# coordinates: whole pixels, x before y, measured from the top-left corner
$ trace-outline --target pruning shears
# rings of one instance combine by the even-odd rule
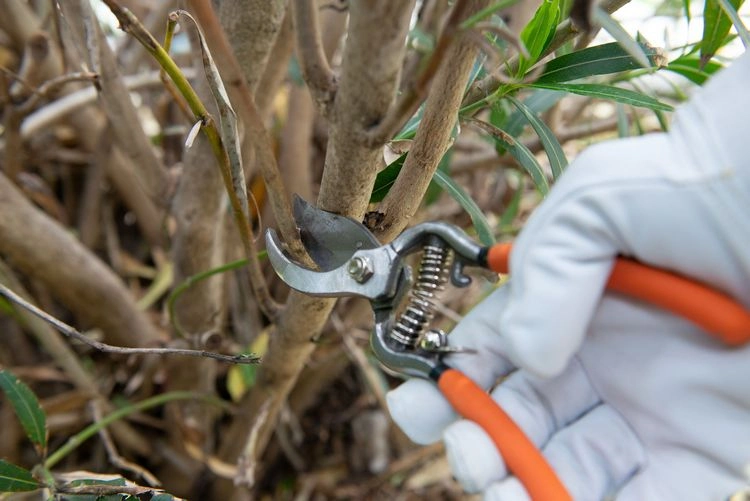
[[[294,200],[294,214],[303,244],[318,268],[313,270],[296,263],[284,252],[282,243],[273,229],[266,232],[268,257],[275,271],[285,283],[294,289],[313,296],[332,297],[359,296],[369,300],[374,313],[374,327],[370,342],[374,354],[386,368],[401,374],[433,380],[457,412],[480,425],[491,437],[510,470],[522,483],[533,500],[570,500],[570,496],[540,452],[521,430],[484,390],[462,373],[449,367],[444,360],[446,355],[457,351],[448,344],[446,333],[429,327],[435,308],[436,294],[449,282],[456,287],[466,287],[472,279],[464,272],[466,267],[482,267],[498,273],[507,273],[511,244],[498,244],[488,247],[477,243],[458,227],[444,222],[425,222],[409,228],[388,244],[382,245],[364,225],[354,220],[318,209],[298,197]],[[726,295],[689,279],[624,258],[618,258],[607,284],[608,290],[651,303],[687,318],[727,345],[736,346],[750,341],[750,313]],[[416,273],[406,262],[407,255],[423,253]]]

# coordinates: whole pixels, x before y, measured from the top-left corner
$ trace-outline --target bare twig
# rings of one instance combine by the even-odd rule
[[[64,1],[58,4],[66,22],[68,34],[74,41],[80,56],[88,67],[99,74],[98,87],[101,105],[109,121],[112,132],[120,149],[132,160],[139,183],[155,203],[163,204],[166,199],[165,194],[167,183],[166,172],[149,139],[144,132],[136,109],[124,85],[115,57],[99,27],[98,21],[88,0]]]
[[[274,98],[278,93],[287,74],[290,59],[294,49],[294,33],[291,9],[288,9],[270,53],[262,76],[255,89],[254,100],[261,118],[266,122],[273,108]],[[244,141],[248,142],[250,138],[246,137]]]
[[[92,87],[85,87],[76,91],[61,97],[28,115],[21,125],[21,137],[25,140],[67,115],[76,111],[87,104],[94,102],[97,98],[97,91]],[[123,79],[125,86],[128,90],[136,90],[161,84],[158,71],[152,71],[124,77]],[[186,78],[193,78],[194,72],[189,69],[185,71]],[[66,78],[65,75],[59,78]]]
[[[205,0],[192,0],[192,4],[197,18],[206,37],[209,46],[216,51],[216,59],[224,61],[223,76],[234,98],[247,134],[250,136],[255,154],[255,161],[266,184],[270,203],[282,237],[295,257],[307,263],[311,263],[308,259],[291,215],[291,205],[285,192],[272,147],[271,140],[253,100],[252,92],[244,78],[238,62],[209,2]]]
[[[102,427],[98,433],[106,450],[110,462],[116,467],[135,474],[144,479],[149,485],[158,487],[162,484],[159,481],[151,472],[137,464],[127,460],[119,453],[106,427]],[[103,417],[104,411],[109,411],[101,401],[94,401],[91,405],[93,417],[95,422],[100,422]]]
[[[197,350],[166,348],[130,348],[115,346],[93,340],[83,334],[71,326],[52,316],[28,302],[4,285],[0,284],[0,295],[20,306],[47,322],[65,335],[101,352],[130,355],[134,354],[143,355],[177,355],[210,358],[230,363],[249,364],[259,363],[260,358],[253,355],[240,354],[231,356],[202,350]]]
[[[329,107],[334,98],[336,90],[336,83],[334,74],[329,64],[323,45],[321,36],[317,10],[318,6],[315,0],[294,0],[292,6],[296,31],[296,50],[303,76],[317,105],[322,114],[326,115]]]

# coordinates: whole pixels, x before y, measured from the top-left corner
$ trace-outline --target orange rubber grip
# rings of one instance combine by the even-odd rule
[[[488,433],[504,460],[510,472],[515,475],[524,486],[533,501],[572,501],[572,498],[542,454],[518,426],[484,390],[462,373],[454,369],[447,369],[440,375],[437,382],[440,390],[456,411],[464,417],[478,424]]]
[[[741,305],[725,294],[707,286],[673,273],[648,266],[627,258],[617,258],[607,284],[607,290],[626,295],[650,303],[687,319],[704,329],[711,335],[729,346],[738,346],[750,342],[750,313]],[[496,244],[489,249],[487,258],[489,268],[498,273],[508,273],[511,244]]]

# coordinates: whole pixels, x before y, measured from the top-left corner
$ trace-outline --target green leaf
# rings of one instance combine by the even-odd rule
[[[493,245],[495,241],[492,230],[483,213],[470,196],[447,174],[439,170],[433,175],[433,181],[437,184],[453,197],[466,211],[470,216],[480,241],[485,245]]]
[[[524,188],[523,173],[519,171],[516,172],[518,179],[518,187],[513,194],[513,195],[504,212],[502,214],[498,226],[501,232],[505,232],[511,229],[511,225],[519,213],[520,205],[523,196]]]
[[[44,452],[46,448],[47,442],[46,417],[36,397],[29,387],[18,379],[12,374],[4,370],[0,370],[0,388],[6,395],[21,423],[25,431],[28,438]]]
[[[629,120],[625,111],[624,105],[617,103],[616,108],[617,126],[618,132],[618,136],[621,138],[630,137],[630,127]]]
[[[549,184],[541,166],[538,162],[535,157],[523,144],[503,130],[493,125],[477,119],[470,118],[465,120],[471,123],[486,131],[495,142],[497,147],[506,149],[519,163],[522,167],[531,177],[537,189],[542,195],[546,195],[549,190]]]
[[[0,492],[13,492],[32,491],[43,486],[35,480],[30,471],[0,459]]]
[[[746,49],[750,43],[750,34],[741,19],[736,9],[742,4],[742,0],[737,1],[738,5],[736,8],[729,0],[717,0],[720,6],[724,12],[730,19],[744,46]]]
[[[543,0],[542,4],[537,10],[533,18],[524,28],[521,33],[520,37],[529,54],[528,58],[524,57],[519,57],[519,65],[517,73],[519,77],[524,75],[528,69],[532,67],[539,59],[544,50],[548,45],[552,38],[560,18],[560,9],[559,0]]]
[[[688,55],[676,59],[667,65],[665,69],[681,75],[698,85],[702,85],[706,81],[717,71],[724,66],[714,60],[711,60],[703,64],[697,56]]]
[[[597,84],[582,84],[538,83],[528,84],[535,88],[542,88],[608,100],[638,107],[642,107],[654,110],[669,111],[673,111],[673,107],[652,97],[630,90],[612,86]]]
[[[722,8],[717,0],[705,0],[703,15],[704,22],[702,39],[700,45],[700,59],[702,64],[706,64],[714,55],[726,42],[726,37],[731,27],[732,22]],[[742,5],[743,0],[730,0],[730,4],[736,10]]]
[[[382,201],[385,197],[397,178],[403,165],[408,153],[404,153],[384,169],[378,173],[370,198],[370,203],[376,203]]]
[[[537,82],[548,83],[566,82],[593,76],[616,73],[640,68],[638,62],[616,42],[613,42],[583,49],[555,58],[546,64],[544,71],[537,80]],[[641,43],[642,49],[652,63],[656,64],[654,60],[661,53],[656,49]]]
[[[548,157],[554,180],[564,171],[564,168],[569,164],[560,144],[554,134],[545,123],[522,103],[513,97],[508,96],[508,99],[513,103],[529,122],[537,134]]]
[[[532,89],[528,96],[522,101],[528,110],[536,114],[540,114],[545,112],[560,101],[563,96],[560,92],[552,91],[544,89]],[[508,118],[504,125],[493,120],[492,124],[502,129],[513,137],[519,136],[528,122],[524,115],[519,110],[515,110]]]
[[[600,6],[596,6],[593,10],[593,22],[601,27],[608,32],[635,61],[642,67],[647,68],[651,67],[651,62],[643,50],[642,45],[637,42],[609,13]]]

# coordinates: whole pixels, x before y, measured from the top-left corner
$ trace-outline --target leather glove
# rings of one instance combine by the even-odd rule
[[[476,349],[478,353],[453,355],[448,362],[488,389],[501,377],[508,376],[491,394],[540,448],[575,500],[597,500],[614,495],[619,500],[722,500],[746,486],[750,459],[750,346],[729,349],[683,319],[641,303],[603,293],[615,256],[622,255],[696,279],[725,292],[750,309],[750,150],[747,127],[750,123],[750,54],[745,54],[715,77],[676,112],[672,131],[603,143],[585,150],[571,165],[529,221],[516,243],[510,259],[510,282],[479,305],[454,330],[450,343]],[[503,461],[484,431],[473,423],[459,419],[431,382],[412,379],[387,395],[394,421],[418,444],[444,439],[454,474],[469,492],[483,491],[487,500],[529,499],[520,483],[507,473]]]

